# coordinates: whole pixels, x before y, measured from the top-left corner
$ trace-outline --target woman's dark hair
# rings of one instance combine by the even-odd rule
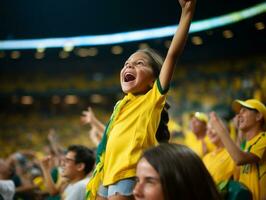
[[[156,134],[156,138],[159,143],[161,143],[168,142],[170,138],[170,133],[167,125],[169,121],[168,110],[170,106],[166,103],[161,113],[161,118]],[[141,52],[145,54],[149,57],[149,65],[152,67],[153,71],[154,77],[158,78],[160,73],[161,68],[163,63],[163,59],[161,55],[154,50],[150,48],[144,48],[146,49],[141,49],[136,52]]]
[[[168,103],[166,103],[161,113],[161,117],[160,122],[158,128],[156,132],[156,138],[159,143],[168,143],[168,142],[170,138],[170,133],[168,127],[169,118],[168,111],[167,111],[170,107]]]
[[[214,182],[211,176],[204,165],[200,158],[190,149],[184,145],[176,144],[160,144],[159,146],[151,148],[145,151],[142,157],[146,159],[153,167],[159,174],[162,187],[163,193],[165,200],[181,199],[184,200],[220,200],[221,198],[218,192]]]

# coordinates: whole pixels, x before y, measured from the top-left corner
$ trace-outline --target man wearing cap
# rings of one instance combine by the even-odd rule
[[[222,141],[230,155],[233,159],[237,165],[240,165],[240,172],[239,181],[248,187],[252,193],[253,197],[253,200],[266,200],[266,134],[265,130],[266,120],[266,106],[259,101],[255,99],[249,99],[245,101],[238,100],[234,101],[233,105],[233,109],[238,113],[238,122],[239,122],[238,126],[240,130],[245,135],[246,143],[243,150],[239,148],[229,136],[228,131],[225,126],[219,118],[215,113],[210,113],[210,119],[213,125],[213,127],[219,135]]]
[[[190,127],[191,125],[191,131],[187,131],[185,135],[185,145],[189,147],[190,148],[202,158],[206,153],[210,152],[215,149],[215,147],[211,142],[207,135],[206,134],[207,128],[208,118],[206,114],[201,112],[195,112],[192,117]]]

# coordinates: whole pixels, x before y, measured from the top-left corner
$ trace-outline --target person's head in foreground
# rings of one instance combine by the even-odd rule
[[[184,200],[217,200],[221,199],[212,178],[199,157],[194,152],[184,145],[174,144],[161,144],[161,145],[151,148],[145,151],[137,166],[136,177],[136,185],[133,192],[135,199],[156,200],[173,200],[177,199]]]

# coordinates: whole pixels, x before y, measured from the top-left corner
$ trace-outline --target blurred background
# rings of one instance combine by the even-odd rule
[[[108,120],[115,104],[123,95],[121,91],[119,80],[119,72],[128,56],[140,48],[150,47],[155,49],[165,56],[171,40],[172,36],[110,44],[92,45],[68,45],[57,47],[21,48],[19,43],[15,48],[5,48],[5,42],[9,41],[94,35],[101,35],[134,31],[176,25],[181,11],[176,0],[136,0],[132,1],[118,0],[101,0],[95,1],[77,0],[73,1],[51,0],[42,1],[30,0],[25,1],[3,0],[0,3],[0,124],[0,156],[5,156],[20,149],[29,149],[40,150],[47,142],[47,134],[52,130],[56,131],[59,142],[64,146],[75,143],[85,144],[89,146],[93,145],[88,136],[89,126],[82,125],[80,121],[81,114],[88,106],[92,107],[97,117],[104,122]],[[234,99],[256,98],[266,103],[266,33],[265,28],[266,18],[266,1],[242,0],[231,1],[223,0],[199,0],[193,22],[207,20],[261,5],[261,12],[249,18],[225,25],[195,32],[189,34],[186,46],[176,68],[168,99],[171,106],[169,111],[171,120],[176,126],[183,125],[185,116],[192,112],[199,111],[208,112],[214,110],[227,119],[232,118],[231,104]],[[237,14],[234,18],[242,18]]]

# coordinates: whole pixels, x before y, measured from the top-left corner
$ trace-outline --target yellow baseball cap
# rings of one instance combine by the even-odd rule
[[[208,123],[208,117],[205,113],[199,112],[195,112],[194,116],[199,120],[203,122]]]
[[[242,106],[252,109],[254,109],[258,111],[259,113],[263,114],[264,118],[264,122],[266,123],[266,108],[264,104],[263,103],[256,99],[249,99],[245,101],[239,100],[235,100],[232,105],[233,109],[235,112],[239,112]]]

